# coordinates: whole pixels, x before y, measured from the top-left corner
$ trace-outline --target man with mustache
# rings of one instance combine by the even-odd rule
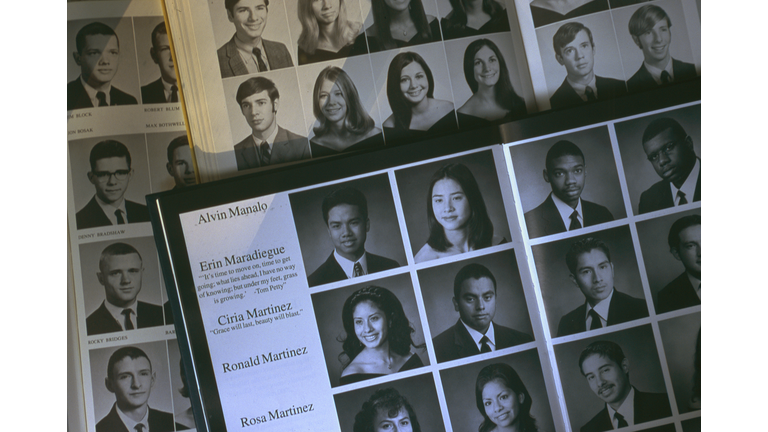
[[[685,271],[662,289],[657,295],[657,313],[662,313],[701,304],[701,216],[697,214],[683,217],[674,222],[669,230],[668,241],[670,252],[675,258],[683,264]]]
[[[560,320],[557,333],[557,337],[593,330],[642,318],[649,316],[645,300],[635,298],[619,291],[614,286],[614,267],[610,257],[610,252],[606,244],[595,238],[589,237],[573,243],[566,255],[566,263],[570,271],[570,278],[585,296],[585,303],[563,316]]]
[[[555,143],[547,153],[543,173],[544,180],[550,184],[552,191],[542,204],[524,214],[530,239],[572,230],[615,220],[613,216],[608,209],[601,205],[580,199],[585,184],[587,172],[583,153],[578,146],[569,141],[562,140]]]
[[[629,361],[618,344],[608,341],[595,341],[587,346],[582,352],[579,359],[579,366],[582,374],[586,379],[592,391],[602,400],[606,403],[605,408],[596,414],[593,418],[580,428],[580,432],[601,432],[634,425],[671,416],[671,411],[668,397],[666,393],[650,393],[642,392],[630,384],[629,377]]]

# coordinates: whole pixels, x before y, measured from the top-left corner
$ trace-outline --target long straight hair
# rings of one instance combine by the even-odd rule
[[[372,0],[372,11],[377,33],[376,35],[381,46],[386,50],[397,48],[397,44],[391,34],[390,28],[391,18],[391,9],[385,4],[384,0]],[[409,6],[409,14],[416,27],[418,33],[423,39],[432,40],[432,34],[423,5],[421,0],[410,0]]]
[[[373,120],[363,107],[357,90],[353,82],[346,72],[342,69],[334,66],[328,66],[320,72],[316,80],[313,93],[313,112],[320,125],[313,129],[316,137],[321,137],[329,131],[331,126],[322,111],[322,107],[320,106],[319,95],[321,87],[324,81],[328,81],[336,84],[340,89],[346,103],[346,116],[344,120],[344,127],[349,131],[356,134],[364,134],[371,130],[375,124]]]
[[[500,76],[498,81],[494,86],[494,97],[497,103],[503,108],[510,111],[524,115],[527,113],[524,100],[516,93],[511,82],[509,71],[505,59],[497,45],[489,39],[478,39],[469,44],[465,51],[463,62],[464,73],[466,81],[473,93],[477,92],[479,85],[474,76],[474,57],[481,48],[487,47],[493,51],[499,62],[500,71]]]
[[[316,51],[319,39],[319,25],[312,9],[312,4],[313,0],[298,0],[298,17],[302,26],[302,30],[298,40],[298,46],[306,53],[312,55]],[[339,46],[344,46],[351,42],[356,36],[360,28],[360,24],[348,20],[346,6],[344,0],[339,0],[339,13],[335,22],[336,31],[334,37],[333,44]]]
[[[422,68],[426,74],[428,83],[427,98],[433,98],[434,88],[434,79],[431,70],[423,58],[418,54],[414,52],[403,52],[396,55],[390,63],[387,75],[387,98],[397,126],[403,129],[408,129],[412,116],[412,104],[405,97],[400,87],[400,76],[404,67],[414,62],[418,63]]]

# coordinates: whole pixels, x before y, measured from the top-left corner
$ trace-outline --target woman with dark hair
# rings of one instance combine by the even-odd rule
[[[428,189],[427,204],[427,218],[429,230],[429,237],[426,243],[418,252],[414,258],[417,263],[480,249],[505,242],[504,238],[493,235],[493,223],[488,216],[485,204],[477,182],[471,172],[464,164],[452,163],[443,166],[433,175]]]
[[[388,289],[376,286],[369,286],[357,290],[346,300],[342,310],[342,322],[346,335],[342,343],[343,352],[338,356],[344,367],[341,373],[340,384],[347,384],[424,366],[420,357],[409,350],[411,346],[419,348],[425,345],[415,345],[411,336],[414,332],[398,298]]]
[[[421,0],[372,0],[372,11],[374,24],[367,28],[364,33],[359,36],[355,44],[363,44],[367,41],[368,48],[371,53],[381,51],[412,46],[432,42],[441,41],[439,25],[438,20],[433,16],[426,14]]]
[[[313,93],[313,111],[318,123],[314,128],[314,137],[310,139],[310,145],[312,157],[332,155],[345,151],[351,151],[384,146],[382,131],[374,125],[374,121],[363,107],[357,90],[352,80],[344,70],[334,66],[328,66],[320,72],[316,80]]]
[[[503,363],[497,363],[486,366],[479,372],[476,382],[476,405],[483,419],[479,427],[479,432],[501,431],[520,432],[533,432],[537,431],[535,420],[530,413],[532,402],[531,397],[520,377],[512,367]]]
[[[538,27],[568,19],[598,12],[608,10],[608,0],[533,0],[530,5],[531,13],[534,24],[534,27]]]
[[[440,20],[444,39],[451,39],[500,32],[510,31],[509,22],[506,10],[502,4],[494,0],[450,0],[452,11],[444,18]]]
[[[403,431],[421,432],[420,426],[415,412],[407,399],[403,396],[394,388],[378,389],[362,406],[360,411],[356,414],[353,428],[353,432],[371,432],[383,430],[390,431],[390,430]]]
[[[298,0],[298,17],[302,27],[301,33],[298,40],[298,61],[299,65],[307,64],[358,55],[367,53],[365,46],[357,47],[354,43],[362,28],[362,24],[348,19],[344,0]]]
[[[465,78],[473,94],[457,111],[460,126],[464,129],[503,123],[525,116],[527,112],[524,100],[516,93],[512,85],[506,62],[501,52],[495,43],[487,39],[478,39],[469,44],[465,51],[463,63]]]
[[[448,132],[457,130],[454,106],[452,102],[434,98],[434,78],[430,68],[421,56],[414,52],[403,52],[395,56],[389,66],[387,77],[387,95],[392,114],[384,121],[383,126],[389,145],[397,145],[418,139],[422,139],[434,134]]]

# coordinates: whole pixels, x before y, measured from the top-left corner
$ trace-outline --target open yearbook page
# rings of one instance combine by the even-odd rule
[[[700,429],[701,169],[700,103],[696,102],[512,143],[475,148],[458,137],[465,150],[421,158],[401,149],[347,157],[301,168],[302,177],[290,169],[230,180],[191,191],[150,197],[150,208],[183,358],[199,430],[483,431],[496,430],[551,431],[696,431]]]

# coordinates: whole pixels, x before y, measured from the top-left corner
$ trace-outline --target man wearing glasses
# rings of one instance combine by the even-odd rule
[[[115,140],[105,140],[95,144],[90,153],[90,164],[91,170],[87,175],[90,182],[95,188],[95,195],[76,215],[77,228],[81,229],[150,221],[146,206],[124,199],[132,174],[130,153],[125,145]]]
[[[649,161],[662,180],[653,185],[641,194],[639,205],[639,214],[682,205],[701,200],[700,193],[700,159],[696,156],[692,139],[678,122],[670,118],[660,118],[650,123],[646,128],[642,137],[643,147]]]

